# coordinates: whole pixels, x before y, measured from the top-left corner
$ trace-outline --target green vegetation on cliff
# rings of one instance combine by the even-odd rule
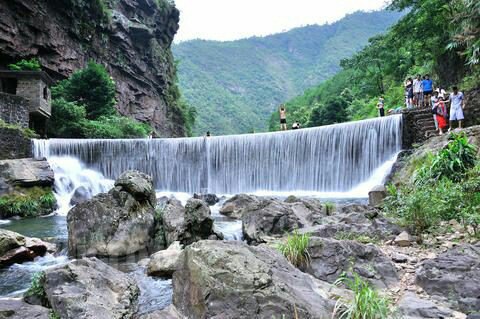
[[[394,0],[389,7],[394,10],[410,10],[400,21],[393,26],[387,34],[370,38],[368,46],[350,58],[341,61],[342,71],[323,83],[286,103],[289,124],[296,120],[300,121],[303,126],[315,126],[373,117],[377,115],[376,105],[380,96],[384,96],[387,109],[402,107],[404,103],[403,82],[409,76],[413,77],[417,74],[429,74],[433,77],[435,85],[447,88],[454,84],[459,84],[463,90],[476,87],[480,80],[479,64],[480,46],[480,5],[477,1],[463,0],[456,1],[438,0],[415,1],[411,0]],[[278,130],[278,111],[271,114],[269,126],[271,130]],[[329,114],[328,109],[337,109],[343,114],[322,118],[317,115]],[[340,100],[341,107],[337,106]]]
[[[432,230],[439,226],[442,221],[456,220],[464,226],[465,230],[473,236],[480,236],[480,163],[477,157],[477,147],[469,143],[467,137],[463,134],[451,134],[449,143],[436,154],[429,153],[421,159],[416,161],[411,161],[406,165],[417,165],[410,180],[396,186],[391,185],[388,189],[389,195],[385,203],[385,210],[392,215],[400,217],[404,226],[408,227],[415,233],[419,235]]]
[[[350,56],[367,44],[368,38],[384,31],[401,17],[401,13],[380,11],[367,13],[359,12],[352,14],[333,24],[320,26],[314,25],[295,29],[287,32],[266,37],[254,37],[237,41],[223,42],[198,40],[183,42],[172,47],[176,59],[180,60],[179,72],[180,87],[187,101],[198,109],[198,117],[194,132],[199,136],[208,130],[216,135],[230,133],[245,133],[254,130],[265,130],[267,121],[271,113],[280,103],[301,93],[306,89],[330,77],[338,71],[340,59]]]
[[[102,65],[90,62],[85,69],[77,71],[68,79],[62,81],[52,88],[52,115],[48,129],[48,135],[52,137],[73,138],[127,138],[146,137],[152,130],[150,126],[126,117],[119,115],[114,107],[115,103],[115,83]]]
[[[35,217],[50,214],[55,210],[57,203],[51,188],[35,187],[30,188],[17,188],[13,193],[6,195],[0,196],[0,218],[2,219],[16,216],[25,217]]]

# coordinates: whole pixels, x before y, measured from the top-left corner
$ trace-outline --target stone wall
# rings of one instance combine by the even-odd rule
[[[46,84],[39,77],[38,79],[32,78],[22,78],[18,80],[16,95],[21,96],[27,98],[31,102],[30,105],[31,106],[30,111],[37,111],[40,109],[49,115],[51,113],[50,100],[50,91]]]
[[[28,100],[20,96],[13,95],[4,93],[0,93],[0,119],[8,123],[18,125],[24,128],[29,128],[29,109],[30,105]]]
[[[5,127],[0,126],[0,160],[8,159],[27,158],[32,157],[32,150],[30,138],[25,136],[21,129]]]

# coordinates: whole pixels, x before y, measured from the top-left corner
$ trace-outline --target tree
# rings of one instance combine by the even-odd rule
[[[54,98],[62,97],[69,102],[75,102],[80,105],[84,105],[86,110],[88,119],[95,119],[101,116],[107,116],[116,114],[115,106],[115,83],[103,66],[90,61],[86,68],[76,72],[68,79],[61,82],[52,93]]]
[[[52,101],[52,113],[47,130],[49,137],[62,137],[67,138],[84,137],[83,126],[86,115],[86,111],[84,106],[76,104],[75,102],[68,102],[62,98],[57,98]]]
[[[329,125],[331,124],[344,122],[348,120],[347,108],[348,106],[347,102],[339,97],[328,100],[324,105],[317,105],[312,111],[309,121],[308,126],[312,127],[317,126]]]

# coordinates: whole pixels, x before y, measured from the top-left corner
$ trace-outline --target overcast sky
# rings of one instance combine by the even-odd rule
[[[379,9],[385,6],[385,0],[175,0],[176,6],[181,12],[180,30],[175,38],[176,42],[199,38],[211,40],[232,40],[256,35],[257,36],[272,34],[288,30],[293,28],[310,24],[319,24],[330,23],[338,20],[347,14],[359,10],[369,11]]]

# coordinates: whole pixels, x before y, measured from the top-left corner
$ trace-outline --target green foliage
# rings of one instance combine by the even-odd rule
[[[477,149],[474,145],[469,143],[468,138],[463,132],[458,134],[452,133],[449,137],[450,141],[445,148],[440,151],[436,156],[428,158],[427,163],[419,171],[416,177],[416,183],[422,184],[444,178],[444,177],[457,182],[463,179],[467,171],[475,166]]]
[[[344,122],[348,120],[348,116],[346,110],[347,106],[347,102],[342,98],[334,98],[336,99],[329,100],[323,105],[319,105],[313,108],[312,112],[309,119],[308,126],[310,127],[327,125],[331,124]]]
[[[373,243],[378,243],[379,239],[376,237],[371,237],[367,235],[348,232],[337,232],[335,235],[335,239],[340,240],[351,240],[359,242],[364,244]]]
[[[210,131],[215,135],[241,133],[266,130],[269,116],[283,102],[303,92],[309,87],[327,79],[338,71],[340,59],[348,57],[359,50],[366,44],[369,37],[384,31],[402,15],[401,13],[381,11],[368,13],[356,12],[333,24],[321,26],[314,25],[292,30],[288,32],[262,38],[254,37],[247,39],[225,42],[196,40],[183,42],[173,46],[173,51],[176,58],[180,60],[179,69],[180,86],[187,102],[199,110],[198,119],[194,129],[195,135],[204,135],[206,131]],[[288,115],[289,124],[296,119]],[[307,123],[303,119],[297,118],[303,124]],[[275,127],[280,126],[276,120]]]
[[[85,107],[86,113],[88,119],[95,119],[101,116],[107,116],[117,114],[114,108],[115,102],[115,83],[106,70],[102,65],[93,62],[89,62],[87,67],[74,73],[70,78],[61,82],[52,89],[52,98],[63,98],[67,101],[71,102],[75,102]]]
[[[42,305],[48,306],[48,301],[47,296],[43,287],[45,280],[45,274],[42,270],[42,272],[38,272],[33,275],[30,287],[29,288],[25,293],[26,298],[27,297],[34,297],[38,298],[38,300],[42,302]]]
[[[344,274],[334,283],[337,285],[343,284],[354,293],[354,298],[351,300],[339,299],[335,307],[334,314],[338,319],[384,319],[391,318],[392,311],[390,310],[391,303],[389,299],[381,295],[366,282],[362,280],[358,274],[354,273],[353,278],[349,278]]]
[[[115,103],[115,83],[102,65],[90,62],[85,69],[75,72],[72,77],[61,82],[56,86],[52,88],[52,115],[48,129],[48,135],[52,137],[73,138],[135,138],[148,136],[152,130],[149,125],[118,115],[114,107]]]
[[[48,319],[61,319],[60,315],[58,315],[53,309],[51,310],[50,310]]]
[[[421,166],[414,171],[414,180],[397,188],[391,185],[387,188],[388,193],[384,208],[387,212],[400,218],[404,226],[411,228],[413,232],[419,235],[436,227],[443,221],[456,220],[463,223],[466,230],[474,236],[478,236],[478,228],[480,220],[480,173],[480,166],[477,161],[475,147],[469,143],[465,135],[461,134],[451,134],[449,144],[434,156],[430,155],[425,157]]]
[[[287,259],[292,264],[297,267],[307,267],[310,263],[310,255],[308,249],[309,244],[310,240],[310,234],[299,234],[297,229],[291,235],[289,234],[287,238],[285,243],[279,244],[277,248]]]
[[[27,128],[27,129],[21,127],[17,125],[4,122],[1,118],[0,120],[0,128],[5,129],[16,130],[26,138],[38,138],[38,135],[32,130]]]
[[[326,202],[325,204],[324,202],[324,207],[326,211],[327,216],[329,216],[333,214],[336,208],[336,207],[335,203],[330,202]]]
[[[14,216],[27,217],[36,217],[52,213],[56,207],[56,200],[50,188],[33,187],[33,188],[20,189],[18,188],[11,194],[0,196],[0,218],[9,218]]]
[[[14,64],[9,64],[8,67],[10,70],[19,71],[41,71],[41,65],[38,59],[37,58],[33,58],[29,60],[27,60],[23,59],[18,62]]]

